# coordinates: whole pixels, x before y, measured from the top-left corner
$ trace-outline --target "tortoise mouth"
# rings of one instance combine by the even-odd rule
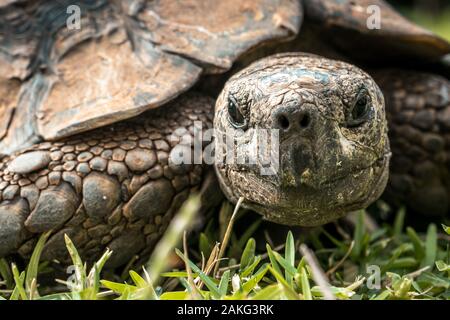
[[[297,192],[302,192],[302,189],[306,188],[317,192],[335,186],[340,182],[345,181],[361,174],[365,171],[372,168],[382,167],[388,162],[392,154],[391,152],[387,152],[370,163],[369,165],[361,167],[361,166],[354,168],[344,173],[335,175],[326,179],[319,181],[310,178],[315,174],[314,171],[308,168],[317,168],[316,162],[312,158],[309,161],[311,165],[306,166],[306,169],[299,170],[299,161],[292,161],[294,165],[290,165],[283,169],[281,183],[280,187],[284,187],[287,189],[297,190]],[[295,173],[297,172],[302,172],[299,174]],[[295,169],[291,168],[294,166]]]
[[[392,154],[391,152],[387,152],[382,155],[382,156],[378,158],[369,165],[362,168],[358,168],[353,170],[349,172],[344,175],[342,175],[325,180],[324,182],[320,184],[320,187],[327,187],[333,185],[350,177],[351,176],[359,174],[369,169],[373,168],[386,166],[386,165],[389,161],[390,157],[391,159]]]
[[[380,169],[380,173],[378,174],[376,179],[373,184],[373,186],[370,190],[373,192],[370,192],[352,202],[347,205],[348,208],[357,207],[361,207],[371,199],[379,198],[378,197],[383,191],[385,186],[382,186],[383,180],[385,178],[388,171],[389,161],[391,157],[392,153],[388,152],[374,162],[372,166],[368,167],[362,171],[372,168],[377,167]],[[384,183],[387,184],[387,179],[385,179]]]
[[[263,214],[267,220],[277,223],[291,225],[314,226],[321,225],[337,219],[349,212],[365,208],[382,193],[387,182],[389,160],[392,154],[388,152],[364,168],[359,168],[351,173],[341,177],[329,180],[318,189],[304,185],[304,189],[292,188],[281,192],[280,195],[283,200],[273,204],[264,203],[264,204],[253,201],[246,203],[245,207],[255,210]],[[334,191],[343,189],[343,186],[357,185],[361,184],[361,188],[354,188],[355,192],[353,197],[349,193],[346,201],[342,201]],[[367,180],[365,177],[364,172],[372,168],[375,168],[376,172]],[[348,179],[355,179],[356,183],[350,184]],[[313,206],[303,204],[313,203]],[[356,178],[351,176],[356,174]]]

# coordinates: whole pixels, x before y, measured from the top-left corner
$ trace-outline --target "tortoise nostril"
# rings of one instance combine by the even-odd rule
[[[301,128],[305,128],[309,126],[310,122],[310,118],[309,114],[305,113],[306,114],[303,114],[300,118],[299,124]]]
[[[314,121],[314,115],[307,108],[303,108],[296,105],[293,107],[282,107],[275,111],[273,115],[272,122],[273,126],[287,134],[288,133],[298,134],[302,133],[308,133]]]
[[[289,119],[284,115],[279,115],[277,119],[278,123],[280,128],[285,130],[289,128],[290,122],[289,124]]]

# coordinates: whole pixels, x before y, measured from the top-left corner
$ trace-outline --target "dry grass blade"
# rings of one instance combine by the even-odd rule
[[[233,209],[231,203],[228,201],[224,201],[220,209],[218,217],[219,219],[219,232],[220,238],[223,238],[226,232],[226,229],[228,225],[229,220],[232,215]]]
[[[210,273],[218,262],[219,249],[219,245],[220,244],[216,243],[213,249],[203,270],[206,275],[209,275]],[[199,289],[203,289],[202,288],[204,284],[200,279],[199,277],[195,280],[199,279]]]
[[[233,213],[228,224],[224,237],[220,246],[220,249],[219,254],[217,259],[218,261],[215,266],[214,271],[214,276],[217,276],[220,264],[220,260],[223,256],[229,240],[234,222],[235,219],[238,211],[240,207],[244,200],[244,198],[240,197],[236,205]]]
[[[30,288],[29,296],[30,300],[32,300],[36,297],[34,296],[38,296],[37,291],[37,279],[35,278],[33,278],[31,283]]]
[[[409,277],[409,278],[413,279],[419,276],[424,272],[431,268],[430,266],[426,266],[422,268],[420,268],[420,269],[410,273],[406,274],[405,277]]]
[[[220,245],[217,243],[216,243],[212,250],[205,267],[205,272],[209,273],[215,265],[217,263],[220,249]]]
[[[355,241],[351,241],[349,248],[344,256],[335,266],[331,268],[325,273],[327,277],[328,277],[336,271],[345,261],[348,258],[352,251],[354,246]]]
[[[336,298],[332,292],[326,276],[325,274],[319,265],[314,255],[308,247],[304,243],[300,247],[300,252],[305,258],[312,270],[312,276],[314,280],[320,288],[324,296],[324,300],[335,300]]]

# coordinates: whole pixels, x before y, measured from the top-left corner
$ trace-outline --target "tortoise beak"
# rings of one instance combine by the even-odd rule
[[[290,139],[283,142],[281,146],[281,169],[282,167],[281,176],[281,186],[290,187],[298,187],[302,184],[308,184],[309,179],[308,178],[311,174],[312,170],[314,167],[314,160],[311,143],[304,141],[291,141],[294,139]]]

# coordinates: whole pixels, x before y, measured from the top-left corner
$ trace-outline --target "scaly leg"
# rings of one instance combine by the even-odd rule
[[[122,265],[136,254],[148,254],[167,227],[172,217],[191,192],[198,189],[204,177],[205,167],[200,164],[175,164],[169,161],[170,153],[183,137],[193,137],[194,121],[201,121],[203,128],[212,127],[213,101],[208,98],[191,94],[172,103],[129,120],[59,141],[40,143],[13,156],[4,158],[0,164],[0,257],[16,252],[25,257],[29,256],[39,234],[50,230],[54,231],[44,249],[43,256],[45,260],[57,259],[64,262],[68,258],[63,238],[66,233],[73,241],[84,258],[91,261],[99,256],[108,247],[114,251],[109,263],[111,267]]]

